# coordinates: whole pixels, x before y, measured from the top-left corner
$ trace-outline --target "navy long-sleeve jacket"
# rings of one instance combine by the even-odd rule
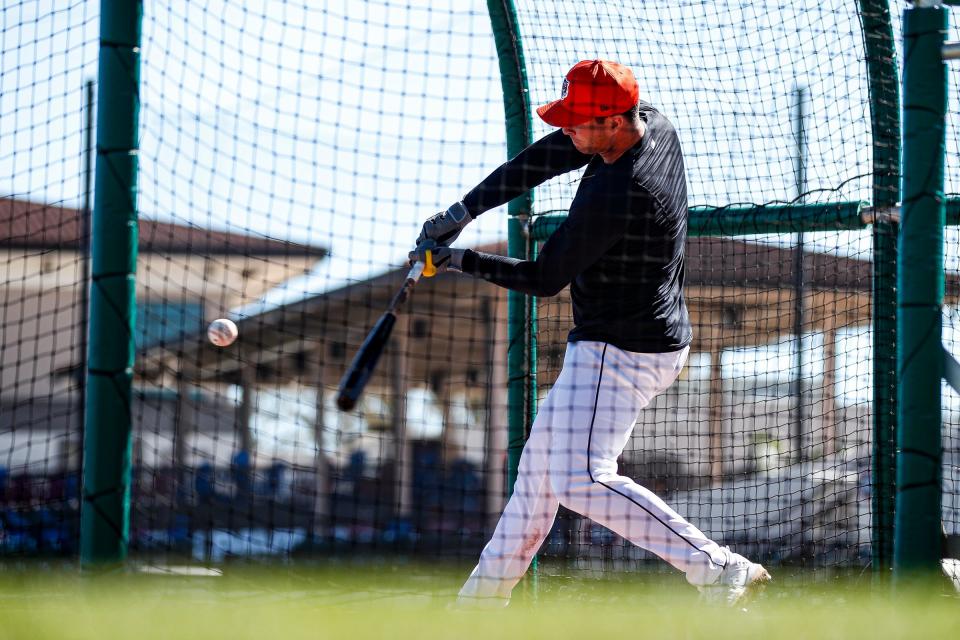
[[[647,125],[642,139],[613,163],[605,164],[600,156],[582,155],[560,130],[547,135],[495,170],[464,197],[463,203],[473,217],[514,198],[555,176],[586,166],[567,218],[542,246],[536,260],[520,260],[466,250],[462,264],[463,271],[510,289],[537,296],[553,296],[569,284],[575,320],[568,341],[590,340],[606,342],[627,351],[654,353],[679,350],[691,342],[692,331],[682,292],[684,281],[684,249],[687,232],[687,195],[683,159],[678,137],[671,123],[649,104],[640,102],[640,115]]]

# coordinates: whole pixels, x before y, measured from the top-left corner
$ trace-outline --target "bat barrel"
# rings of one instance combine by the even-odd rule
[[[354,408],[374,369],[385,347],[396,321],[396,314],[388,312],[381,317],[366,338],[340,383],[337,396],[337,407],[343,411],[349,411]]]

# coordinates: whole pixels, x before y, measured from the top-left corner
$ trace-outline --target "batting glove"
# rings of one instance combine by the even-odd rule
[[[465,249],[455,249],[441,245],[433,245],[428,241],[407,255],[411,264],[418,261],[422,262],[426,262],[426,250],[431,251],[432,262],[438,273],[444,272],[450,270],[457,271],[461,271],[462,261]]]
[[[432,240],[441,245],[449,246],[459,235],[464,227],[473,219],[462,202],[457,202],[444,211],[440,212],[429,218],[424,223],[416,244],[420,246],[427,240]]]

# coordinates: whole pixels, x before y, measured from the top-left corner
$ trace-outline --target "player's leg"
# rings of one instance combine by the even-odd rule
[[[637,545],[654,553],[685,573],[689,582],[698,585],[709,584],[717,580],[727,560],[724,550],[649,490],[617,472],[617,459],[628,441],[639,413],[652,399],[675,380],[685,360],[686,352],[659,354],[638,354],[623,351],[602,343],[580,342],[569,345],[564,367],[576,373],[567,381],[565,418],[556,420],[552,435],[551,485],[561,504],[603,525]]]
[[[519,462],[518,475],[510,498],[490,540],[483,550],[477,565],[460,591],[460,602],[467,604],[481,604],[480,600],[489,600],[492,605],[505,605],[514,587],[523,576],[540,546],[552,527],[559,504],[551,489],[548,477],[550,430],[550,400],[548,396],[533,425]]]

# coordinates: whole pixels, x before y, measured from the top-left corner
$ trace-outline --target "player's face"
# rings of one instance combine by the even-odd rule
[[[613,133],[616,129],[612,118],[606,118],[599,122],[594,118],[586,123],[570,127],[563,127],[562,132],[569,137],[577,150],[585,154],[596,154],[607,150],[611,145]]]

